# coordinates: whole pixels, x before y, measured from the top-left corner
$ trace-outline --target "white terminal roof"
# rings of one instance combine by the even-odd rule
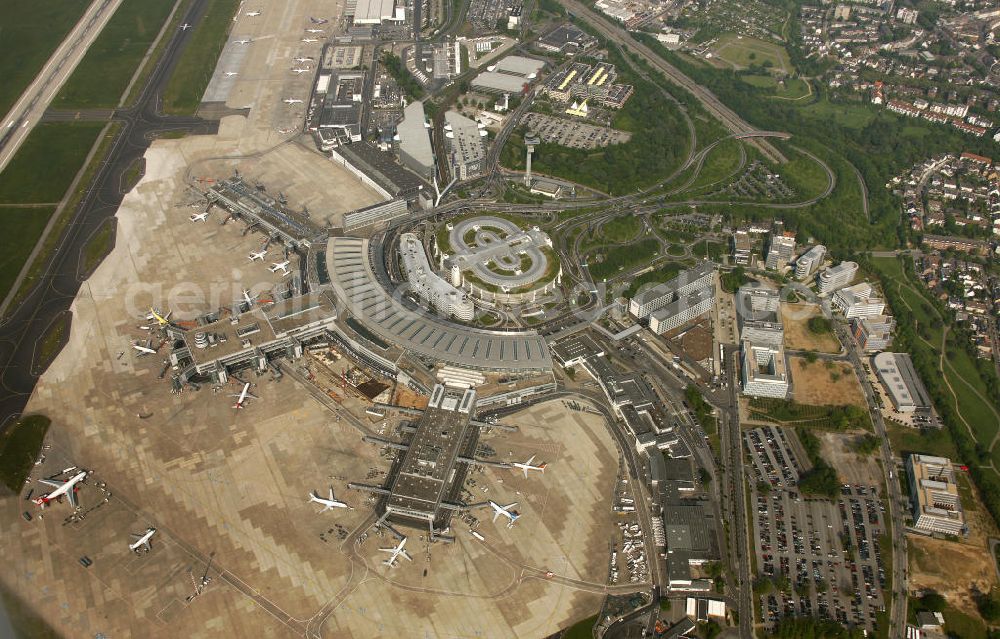
[[[485,71],[475,78],[472,83],[472,87],[482,87],[498,91],[510,93],[519,93],[529,81],[523,77],[490,71]]]
[[[424,107],[422,101],[415,101],[406,106],[403,112],[404,119],[397,125],[397,133],[400,139],[400,149],[415,160],[427,166],[434,166],[434,154],[431,144],[428,131],[425,125]]]
[[[522,56],[512,55],[504,58],[498,61],[492,70],[501,73],[521,76],[525,78],[534,78],[545,66],[545,62],[540,60],[529,58]]]
[[[394,0],[356,0],[354,12],[354,24],[378,24],[384,20],[389,20],[393,19],[395,12],[395,4]]]

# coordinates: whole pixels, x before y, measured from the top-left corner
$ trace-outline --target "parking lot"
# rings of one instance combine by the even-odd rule
[[[862,485],[844,485],[837,500],[805,498],[796,490],[802,467],[792,451],[798,447],[794,433],[770,425],[745,432],[745,438],[752,462],[751,498],[754,505],[753,523],[757,576],[771,578],[776,587],[759,591],[757,598],[765,628],[770,631],[781,618],[787,616],[816,616],[874,631],[876,614],[884,609],[882,590],[886,576],[878,538],[883,532],[883,505],[876,488]]]
[[[795,193],[785,182],[780,175],[771,173],[764,164],[758,160],[751,163],[745,172],[734,182],[725,187],[724,192],[743,197],[758,199],[785,199],[793,197]]]
[[[496,32],[498,21],[507,15],[508,3],[506,0],[472,0],[468,12],[468,20],[472,25],[474,30],[477,35],[492,33]]]
[[[524,118],[524,123],[528,129],[535,132],[543,141],[554,143],[571,148],[586,149],[593,149],[626,142],[631,138],[629,133],[606,127],[600,127],[582,122],[567,120],[533,112],[529,112]]]

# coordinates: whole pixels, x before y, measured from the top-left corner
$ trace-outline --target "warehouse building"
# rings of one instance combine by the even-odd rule
[[[403,119],[397,126],[397,135],[399,139],[399,145],[398,150],[400,162],[426,180],[431,180],[434,175],[434,154],[426,122],[423,102],[415,101],[406,106],[403,112]]]
[[[501,94],[505,93],[514,94],[521,94],[528,85],[534,82],[547,64],[543,61],[521,56],[511,55],[502,59],[477,76],[471,83],[471,89],[483,92]]]
[[[571,56],[597,45],[597,38],[588,34],[578,27],[568,22],[559,25],[538,39],[537,44],[543,50]]]
[[[907,459],[907,469],[912,500],[914,528],[927,533],[936,533],[948,535],[968,534],[952,462],[947,458],[916,454],[912,454]]]

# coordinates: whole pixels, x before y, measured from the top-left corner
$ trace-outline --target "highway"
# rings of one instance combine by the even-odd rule
[[[691,93],[703,106],[712,115],[731,131],[736,134],[752,132],[755,128],[724,104],[709,90],[701,86],[636,39],[627,31],[575,0],[558,0],[571,14],[581,19],[610,41],[637,53],[669,80]],[[755,140],[755,144],[770,161],[783,163],[787,160],[774,146],[765,141]]]
[[[133,162],[142,157],[156,134],[171,131],[210,134],[217,132],[218,123],[194,117],[165,116],[159,113],[160,96],[177,59],[188,41],[190,30],[178,30],[169,35],[161,58],[147,78],[134,107],[115,111],[112,119],[122,123],[122,128],[79,205],[53,251],[48,257],[39,281],[14,310],[9,313],[0,327],[0,386],[4,390],[0,399],[0,429],[22,412],[41,372],[34,364],[35,345],[45,336],[46,329],[56,317],[68,310],[82,282],[79,267],[87,241],[107,220],[115,215],[124,196],[122,192],[123,176]],[[184,15],[184,21],[196,26],[206,10],[207,0],[194,0]]]
[[[46,63],[32,82],[2,121],[2,134],[0,138],[0,171],[1,173],[28,136],[58,92],[120,4],[123,0],[95,0]]]

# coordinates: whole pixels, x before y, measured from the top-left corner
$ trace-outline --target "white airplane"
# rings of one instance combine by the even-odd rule
[[[155,354],[157,351],[151,347],[151,339],[148,339],[144,345],[137,342],[132,344],[133,348],[139,352],[141,356],[151,354]]]
[[[266,255],[267,249],[255,252],[251,252],[248,257],[249,261],[254,262],[252,261],[259,260],[263,261]]]
[[[208,211],[200,213],[190,215],[190,221],[194,222],[201,221],[206,221]]]
[[[233,77],[238,75],[238,72],[227,71],[225,74],[226,77]]]
[[[292,60],[298,63],[302,63],[311,62],[315,60],[311,57],[297,57]]]
[[[252,42],[252,39],[246,38],[242,39],[233,41],[233,43],[238,44],[248,44]]]
[[[311,23],[319,25],[325,24],[329,21],[328,20],[324,18],[319,18],[311,17],[310,15],[309,19]]]
[[[525,478],[527,478],[530,470],[535,470],[544,473],[544,470],[547,464],[543,463],[539,465],[531,465],[536,456],[532,455],[526,462],[515,462],[511,465],[522,470]]]
[[[230,395],[233,397],[237,397],[236,403],[231,407],[235,409],[240,409],[244,408],[249,399],[258,399],[256,396],[249,392],[250,384],[251,383],[247,382],[240,393]]]
[[[143,533],[131,533],[131,537],[133,542],[129,544],[129,549],[137,554],[139,554],[141,550],[147,553],[151,551],[151,546],[150,539],[156,532],[156,528],[150,527]]]
[[[314,38],[303,38],[300,42],[307,43],[314,43],[319,42],[319,40]]]
[[[66,495],[70,503],[74,508],[78,507],[76,492],[78,489],[77,484],[83,480],[88,474],[86,471],[82,471],[66,481],[43,479],[38,479],[39,482],[57,489],[34,500],[37,505],[44,507],[54,500]]]
[[[309,503],[318,503],[324,506],[320,513],[337,508],[350,508],[345,502],[335,499],[334,492],[330,487],[329,494],[329,498],[323,498],[319,496],[318,492],[314,491],[310,494]]]
[[[270,272],[274,273],[281,269],[283,275],[289,275],[288,265],[290,264],[290,260],[286,260],[279,263],[272,263],[272,267],[269,268]]]
[[[186,31],[187,29],[191,28],[192,25],[188,24],[189,23],[185,23],[181,25],[180,28],[182,31]]]
[[[380,551],[390,553],[390,557],[382,562],[385,566],[386,565],[394,568],[396,559],[401,556],[412,562],[412,558],[404,548],[407,540],[405,536],[396,547],[388,548],[379,548]]]
[[[150,314],[147,319],[155,319],[160,326],[164,326],[170,323],[169,319],[173,312],[171,311],[162,316],[154,309],[150,307]]]
[[[503,506],[491,500],[490,499],[489,504],[494,511],[493,522],[497,522],[495,521],[502,515],[509,519],[508,527],[512,526],[513,524],[520,516],[517,512],[509,510],[518,504],[516,502]]]
[[[305,31],[308,33],[312,33],[316,34],[325,32],[321,29],[306,29]]]
[[[255,301],[256,301],[257,295],[251,296],[249,290],[245,289],[242,291],[244,300],[247,304],[252,306]]]
[[[256,17],[261,15],[261,11],[257,10],[252,11],[248,12],[245,15],[249,17]]]
[[[305,73],[310,71],[310,69],[306,68],[293,68],[292,67],[291,72],[298,74]]]
[[[296,104],[301,103],[304,101],[300,99],[289,98],[285,98],[287,99],[283,99],[283,102],[287,104]]]

